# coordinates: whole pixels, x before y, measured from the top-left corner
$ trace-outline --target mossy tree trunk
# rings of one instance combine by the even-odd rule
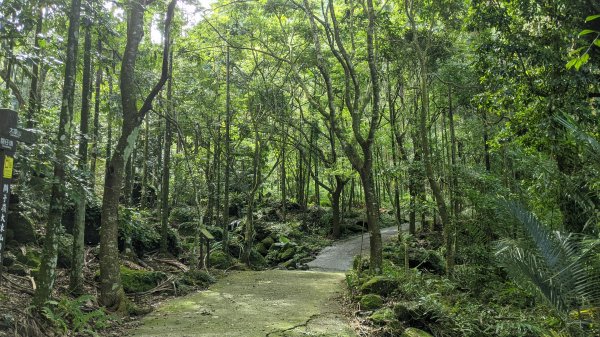
[[[62,93],[62,101],[59,119],[59,125],[56,143],[56,160],[54,164],[54,176],[51,195],[49,213],[47,220],[46,233],[43,249],[42,258],[37,280],[37,287],[33,301],[34,305],[38,307],[44,306],[50,298],[55,281],[58,250],[58,237],[61,227],[61,221],[65,196],[65,174],[68,154],[71,137],[72,119],[77,60],[78,41],[80,22],[81,0],[72,0],[69,16],[69,24],[64,79]]]
[[[86,205],[86,190],[90,187],[89,179],[84,179],[77,188],[75,199],[75,220],[73,229],[72,263],[70,277],[70,289],[73,294],[80,295],[83,293],[83,270],[85,249],[84,244],[85,221]],[[80,127],[79,146],[78,153],[79,157],[78,168],[84,175],[88,175],[88,139],[90,110],[92,75],[91,57],[92,49],[91,22],[85,22],[85,33],[84,50],[82,100],[80,119]]]
[[[122,60],[120,77],[121,87],[121,102],[123,110],[123,120],[120,137],[108,164],[105,177],[102,209],[100,255],[100,294],[99,303],[107,308],[123,313],[126,309],[126,300],[121,282],[118,243],[118,214],[119,198],[123,184],[123,174],[125,163],[132,153],[143,119],[152,106],[152,102],[167,81],[169,66],[170,28],[177,0],[172,0],[168,6],[164,29],[164,41],[161,76],[144,101],[141,108],[137,109],[135,70],[138,48],[144,33],[143,29],[145,8],[146,2],[130,1],[128,8],[127,42]]]

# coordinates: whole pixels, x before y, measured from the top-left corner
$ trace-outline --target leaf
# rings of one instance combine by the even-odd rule
[[[600,18],[600,14],[595,14],[597,15],[593,15],[586,17],[585,22],[587,22],[595,20],[599,18]]]
[[[595,41],[594,39],[594,45],[597,45],[595,46],[600,47],[600,39],[596,39]]]
[[[588,62],[590,56],[587,53],[578,58],[578,59],[575,65],[575,68],[578,70],[584,65]]]
[[[571,69],[575,64],[578,60],[578,58],[575,58],[571,60],[566,64],[566,68],[568,69]]]
[[[585,29],[578,34],[579,37],[593,33],[598,33],[597,31],[588,29]]]

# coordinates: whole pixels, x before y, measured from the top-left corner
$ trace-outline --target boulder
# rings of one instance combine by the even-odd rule
[[[93,246],[99,244],[100,240],[101,207],[101,205],[88,204],[86,208],[85,217],[84,241],[87,245],[91,245]],[[72,234],[73,228],[75,221],[75,207],[72,205],[67,207],[63,213],[62,219],[62,223],[67,234]]]
[[[250,263],[252,266],[261,268],[266,266],[267,262],[264,256],[258,251],[254,249],[252,251],[251,249],[250,259]]]
[[[164,281],[167,277],[165,273],[161,272],[141,270],[135,270],[127,268],[128,267],[121,266],[121,277],[123,288],[126,293],[136,293],[148,291],[156,287],[160,282]]]
[[[384,325],[390,322],[395,320],[395,318],[393,310],[389,308],[384,308],[376,311],[368,318],[374,323],[380,325]]]
[[[267,250],[275,243],[275,240],[270,236],[267,237],[261,241],[261,242]]]
[[[210,267],[218,269],[226,269],[235,264],[236,263],[235,259],[230,256],[225,254],[222,250],[218,250],[217,251],[211,252],[209,261]]]
[[[383,305],[383,300],[381,296],[376,294],[367,294],[362,296],[359,303],[360,303],[360,308],[366,310],[373,310],[381,308]]]
[[[405,330],[400,337],[433,337],[432,335],[427,332],[424,331],[416,328],[411,327],[406,329]]]
[[[378,294],[382,296],[388,296],[399,287],[399,281],[393,278],[379,275],[373,277],[364,283],[361,287],[361,292],[364,294]]]
[[[13,240],[19,243],[26,244],[31,243],[35,243],[37,240],[35,229],[35,225],[33,221],[24,213],[18,210],[12,210],[8,212],[7,225],[7,231],[11,231],[11,236],[7,235],[7,239]]]
[[[63,268],[70,268],[72,263],[72,254],[73,236],[67,233],[57,236],[58,242],[58,255],[57,266]]]
[[[40,254],[38,251],[30,249],[21,249],[16,256],[17,261],[24,265],[28,266],[32,268],[38,268],[41,262],[41,259]]]
[[[16,260],[16,256],[10,252],[9,251],[5,251],[3,256],[2,263],[3,266],[8,267],[12,266],[15,262]]]
[[[291,246],[289,246],[285,248],[281,250],[281,251],[278,255],[279,260],[282,261],[286,261],[292,259],[294,256],[296,251],[295,247]]]
[[[268,251],[268,250],[262,242],[260,242],[255,246],[255,250],[260,253],[260,254],[264,256],[267,255]]]

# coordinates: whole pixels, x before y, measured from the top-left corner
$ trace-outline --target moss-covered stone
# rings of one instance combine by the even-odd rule
[[[255,246],[256,251],[257,251],[262,255],[264,256],[268,254],[268,248],[261,242]]]
[[[387,296],[391,294],[399,285],[399,281],[393,278],[388,277],[379,275],[373,277],[364,283],[361,287],[361,292],[364,294],[372,293],[370,294],[378,294],[382,296]]]
[[[433,337],[432,335],[422,330],[415,328],[411,327],[406,329],[405,330],[400,337]]]
[[[404,302],[402,303],[398,303],[394,305],[393,309],[396,316],[399,320],[404,321],[409,321],[415,316],[413,308],[411,307],[409,303]]]
[[[161,272],[141,270],[133,270],[123,266],[121,266],[121,278],[123,287],[126,293],[135,293],[144,292],[150,290],[154,288],[162,281],[166,279],[166,274]]]
[[[286,261],[292,259],[296,251],[295,247],[291,246],[288,247],[284,248],[278,255],[279,260],[282,261]]]
[[[212,268],[221,269],[226,269],[230,267],[236,263],[235,259],[220,250],[217,251],[211,252],[209,261]]]
[[[65,268],[70,268],[72,263],[72,258],[73,236],[70,234],[65,234],[67,233],[57,236],[58,244],[58,258],[57,263],[58,267]]]
[[[16,256],[10,252],[9,251],[5,251],[4,254],[2,261],[2,265],[6,267],[10,267],[11,266],[15,263],[16,259]]]
[[[379,325],[383,325],[390,322],[395,320],[395,316],[393,310],[389,308],[384,308],[376,311],[372,314],[369,318],[372,322]]]
[[[250,258],[250,263],[252,266],[261,268],[266,266],[267,262],[264,256],[258,251],[254,249],[251,251]]]
[[[180,275],[180,283],[184,285],[190,286],[201,287],[205,287],[215,282],[215,278],[208,273],[202,270],[190,270]]]
[[[275,243],[275,240],[270,236],[267,237],[260,242],[262,243],[267,250]]]
[[[41,261],[40,255],[38,251],[28,249],[24,255],[21,251],[16,257],[17,261],[18,261],[23,264],[33,268],[37,268],[40,265]]]
[[[12,233],[10,239],[20,243],[35,243],[37,237],[35,229],[36,227],[34,223],[30,217],[24,212],[20,211],[10,211],[8,214],[7,229],[10,229]]]
[[[360,308],[366,310],[373,310],[381,308],[383,304],[383,300],[381,296],[376,294],[367,294],[363,296],[362,296],[360,300]]]

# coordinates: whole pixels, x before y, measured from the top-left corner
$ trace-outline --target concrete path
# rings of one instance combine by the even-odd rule
[[[369,248],[368,234],[364,234],[364,240],[358,235],[339,242],[323,250],[313,262],[309,263],[311,271],[292,271],[278,270],[233,272],[209,288],[209,290],[196,293],[169,301],[142,320],[140,325],[127,335],[137,337],[237,337],[314,336],[357,336],[343,313],[343,308],[339,300],[344,288],[344,272],[351,267],[353,256],[360,254],[362,245],[363,255],[368,256]],[[382,230],[382,239],[387,240],[397,235],[397,228],[387,228]]]
[[[351,268],[354,256],[361,254],[361,247],[363,256],[369,256],[370,243],[369,242],[369,234],[365,232],[364,236],[359,234],[335,243],[331,246],[324,248],[314,260],[308,263],[310,270],[338,271],[345,272]],[[387,241],[398,236],[398,227],[389,227],[381,230],[382,241]]]

